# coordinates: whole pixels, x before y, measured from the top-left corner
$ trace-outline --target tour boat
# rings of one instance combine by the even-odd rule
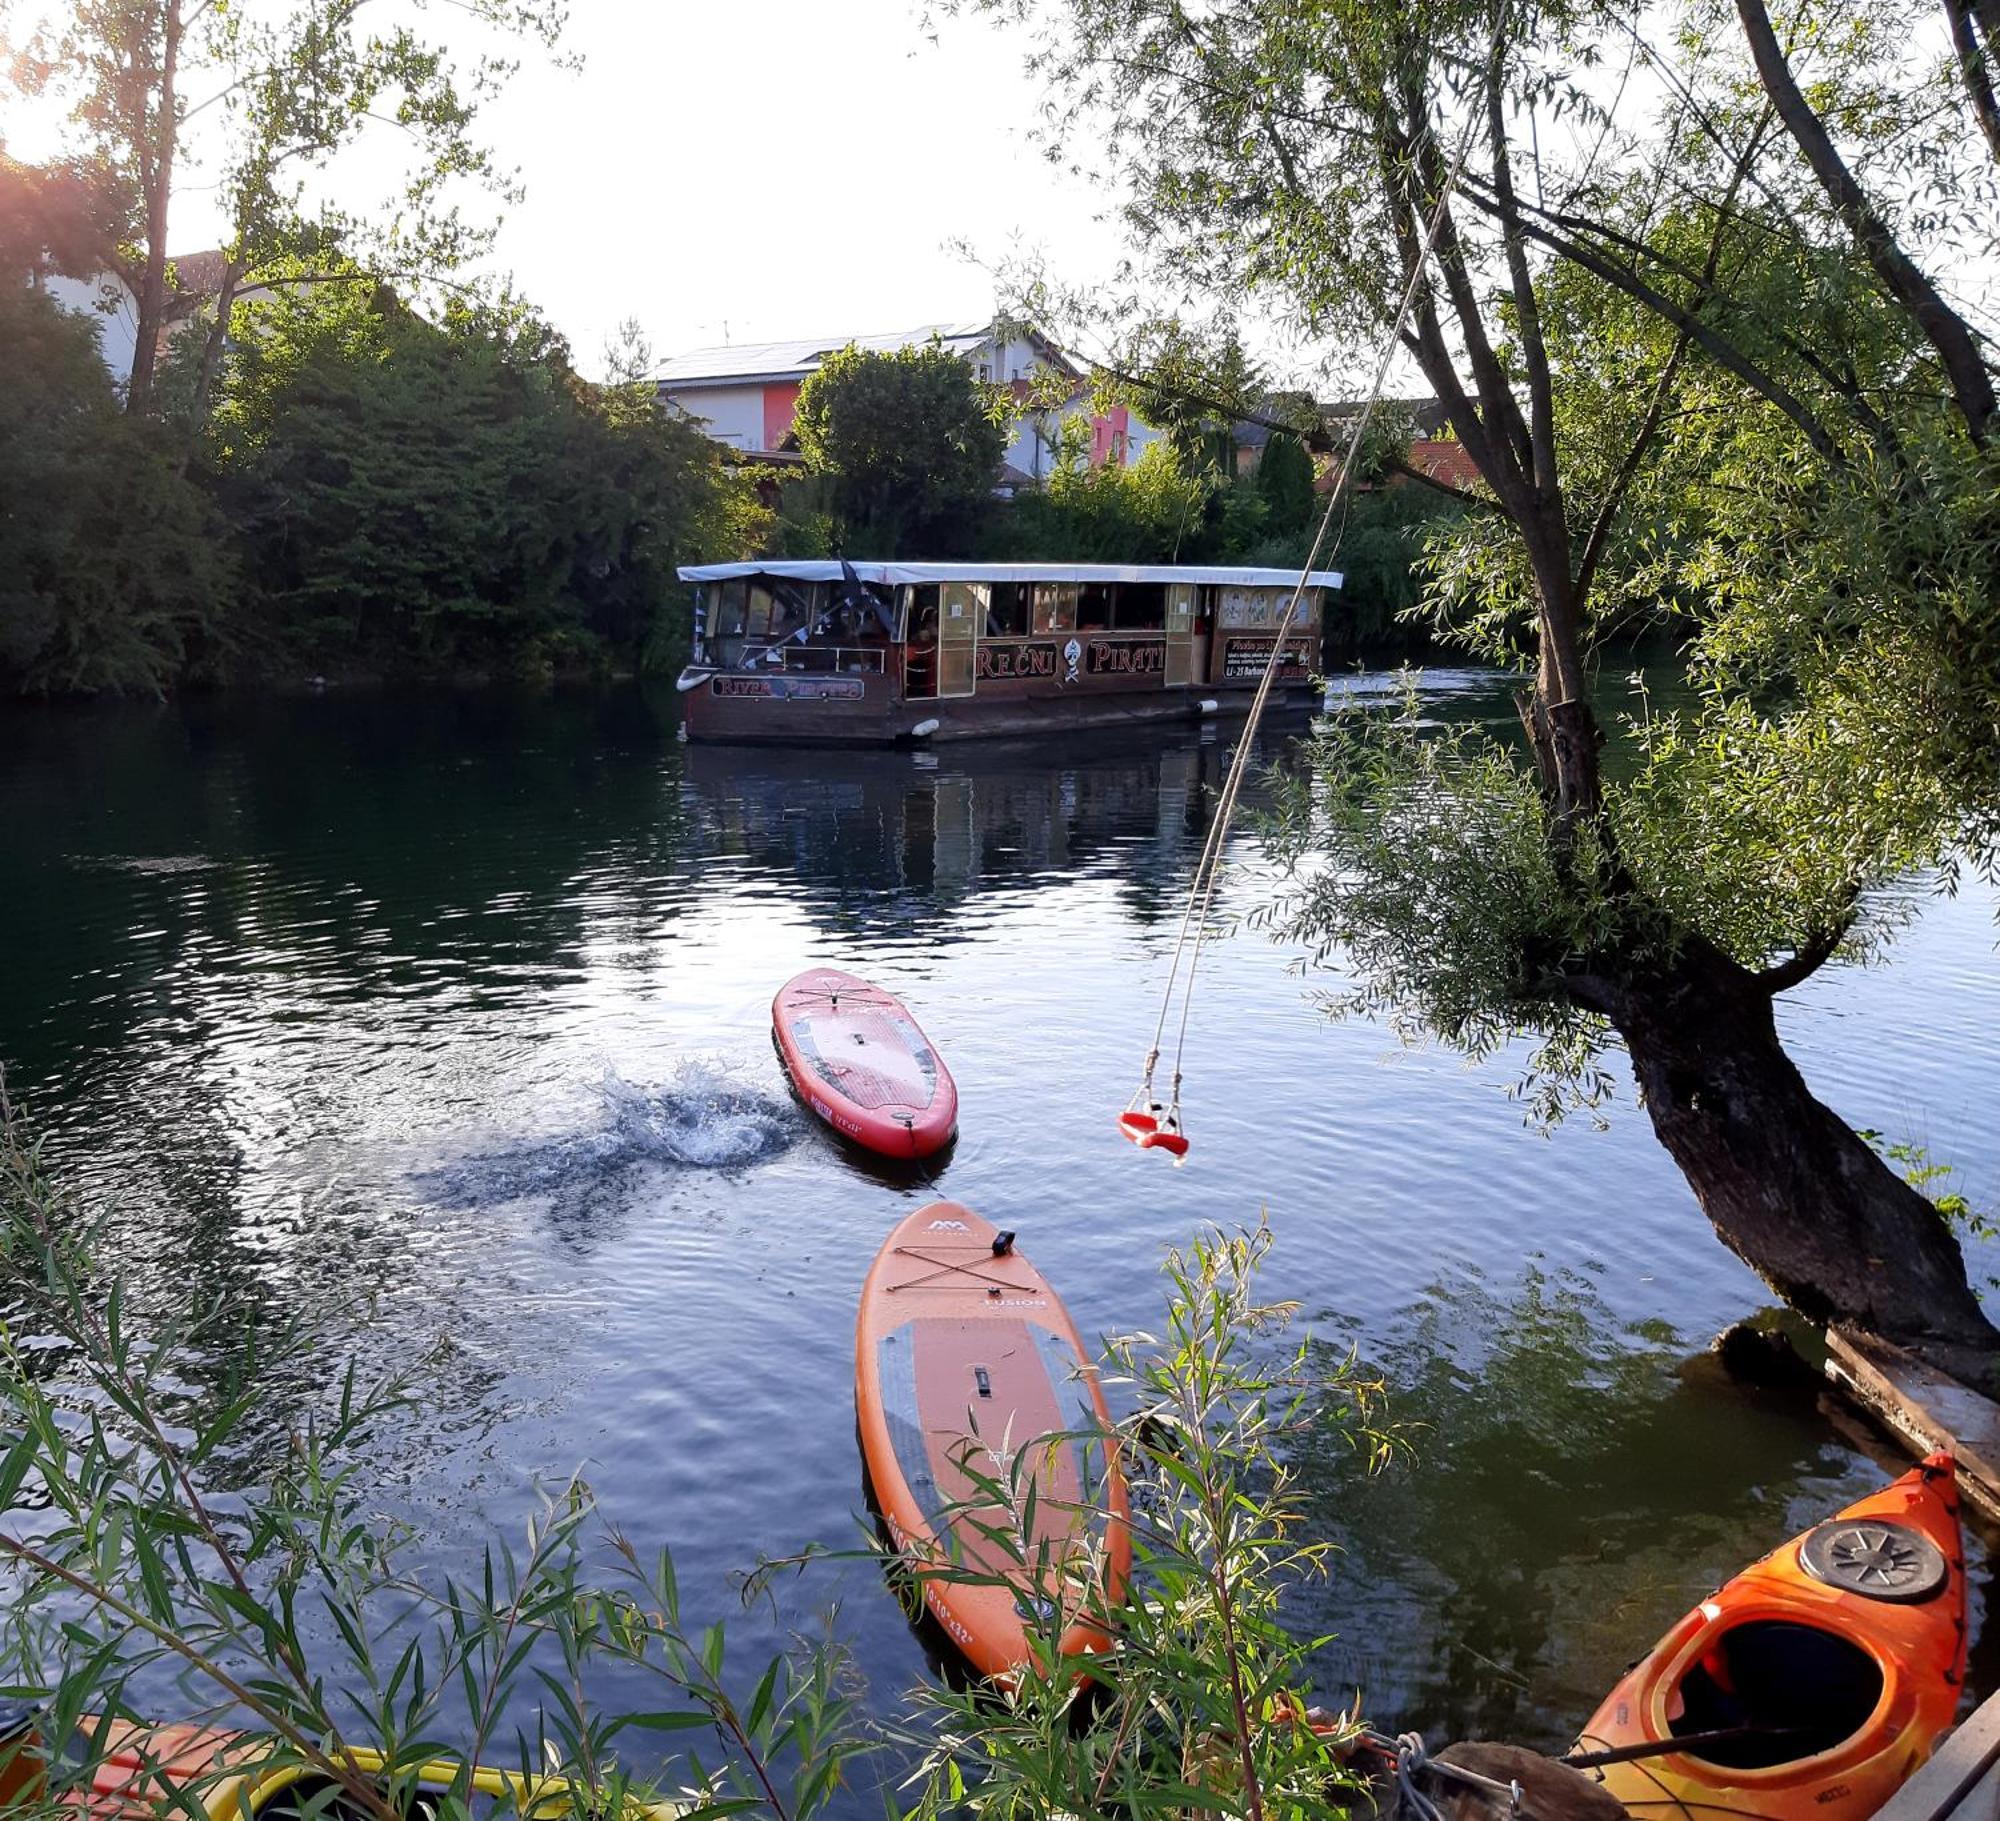
[[[690,740],[879,744],[989,736],[1032,736],[1063,729],[1246,713],[1276,650],[1273,702],[1313,704],[1324,593],[1341,585],[1340,574],[1240,567],[852,562],[832,560],[734,563],[683,567],[678,574],[696,589],[694,658],[680,676]]]

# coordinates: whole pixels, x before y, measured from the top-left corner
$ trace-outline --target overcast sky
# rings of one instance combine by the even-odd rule
[[[1030,139],[1040,99],[1006,37],[983,21],[942,21],[933,40],[911,0],[664,0],[648,7],[576,0],[570,42],[586,59],[580,74],[526,70],[490,117],[494,142],[520,161],[529,194],[502,234],[501,256],[580,348],[594,351],[621,316],[637,315],[660,354],[707,343],[870,332],[991,313],[993,279],[946,244],[969,237],[986,259],[1002,258],[1015,238],[1043,245],[1064,263],[1107,264],[1100,195],[1048,165]]]
[[[710,343],[878,332],[992,312],[993,277],[947,243],[967,238],[985,261],[1003,260],[1016,244],[1043,248],[1065,274],[1108,272],[1117,251],[1099,192],[1047,163],[1031,137],[1041,98],[1024,73],[1018,47],[985,20],[940,20],[927,30],[918,0],[575,0],[567,45],[584,59],[576,73],[531,56],[504,96],[486,107],[481,129],[504,163],[518,166],[527,200],[507,213],[497,261],[568,336],[588,369],[621,318],[638,317],[659,356]],[[220,225],[197,170],[177,195],[170,242],[177,253],[216,244]],[[55,150],[59,120],[46,105],[0,121],[10,152],[34,160]],[[343,172],[340,201],[359,206],[386,188],[361,169]],[[450,32],[452,11],[430,7],[424,28]]]

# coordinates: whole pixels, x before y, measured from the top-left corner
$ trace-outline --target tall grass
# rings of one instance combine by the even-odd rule
[[[345,1371],[276,1447],[254,1424],[259,1383],[275,1368],[326,1358],[324,1325],[257,1329],[223,1301],[138,1312],[96,1215],[59,1185],[0,1084],[0,1704],[38,1705],[27,1784],[0,1808],[52,1821],[118,1750],[138,1753],[146,1800],[192,1821],[231,1797],[245,1768],[312,1792],[294,1805],[369,1821],[512,1811],[627,1817],[666,1802],[692,1819],[749,1813],[794,1821],[868,1801],[859,1767],[891,1811],[930,1816],[1237,1814],[1262,1821],[1319,1810],[1344,1787],[1341,1725],[1306,1724],[1312,1648],[1281,1622],[1285,1588],[1328,1569],[1326,1546],[1307,1539],[1284,1444],[1303,1425],[1333,1425],[1371,1462],[1385,1452],[1371,1385],[1351,1364],[1317,1376],[1273,1338],[1291,1312],[1254,1297],[1268,1233],[1207,1234],[1168,1260],[1164,1327],[1111,1342],[1106,1371],[1122,1416],[1113,1433],[1076,1438],[1117,1456],[1132,1486],[1133,1584],[1114,1606],[1104,1571],[1105,1513],[1079,1511],[1075,1548],[1038,1546],[1037,1467],[1051,1451],[1024,1447],[974,1481],[965,1516],[1002,1550],[998,1569],[941,1556],[934,1573],[1006,1580],[1035,1617],[1032,1657],[1008,1689],[920,1684],[884,1719],[865,1715],[855,1666],[832,1628],[745,1664],[731,1655],[723,1626],[688,1622],[670,1553],[642,1557],[576,1479],[549,1489],[522,1537],[490,1542],[468,1577],[424,1575],[409,1532],[371,1504],[372,1449],[411,1388]],[[1114,1638],[1082,1678],[1056,1642],[1081,1612]],[[246,1734],[219,1758],[153,1726],[167,1721]]]

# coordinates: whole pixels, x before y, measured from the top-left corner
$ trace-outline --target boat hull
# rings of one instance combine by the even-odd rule
[[[1635,1816],[1817,1818],[1823,1821],[1865,1821],[1929,1756],[1952,1722],[1961,1696],[1966,1647],[1964,1570],[1953,1465],[1940,1455],[1754,1564],[1689,1613],[1619,1683],[1577,1740],[1583,1754],[1710,1731],[1712,1743],[1603,1767],[1602,1782]],[[1829,1548],[1846,1551],[1866,1577],[1869,1551],[1889,1545],[1925,1567],[1927,1579],[1895,1591],[1879,1580],[1871,1594],[1824,1578]],[[1759,1711],[1795,1720],[1787,1735],[1753,1718]],[[1759,1656],[1785,1673],[1752,1681]],[[1744,1716],[1736,1738],[1721,1738],[1734,1714]]]
[[[983,693],[961,698],[904,700],[888,677],[756,676],[690,671],[682,676],[687,738],[707,743],[810,746],[874,746],[1052,735],[1071,730],[1181,723],[1244,717],[1249,712],[1256,686],[1244,683],[1037,695]],[[1321,704],[1324,692],[1308,681],[1290,680],[1275,686],[1269,708],[1311,711]]]

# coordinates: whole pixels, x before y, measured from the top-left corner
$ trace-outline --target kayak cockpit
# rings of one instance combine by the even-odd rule
[[[1682,1676],[1669,1703],[1669,1726],[1675,1737],[1705,1736],[1688,1754],[1730,1769],[1765,1770],[1833,1751],[1866,1726],[1881,1700],[1886,1680],[1877,1659],[1851,1639],[1813,1625],[1790,1620],[1753,1619],[1720,1632]]]

